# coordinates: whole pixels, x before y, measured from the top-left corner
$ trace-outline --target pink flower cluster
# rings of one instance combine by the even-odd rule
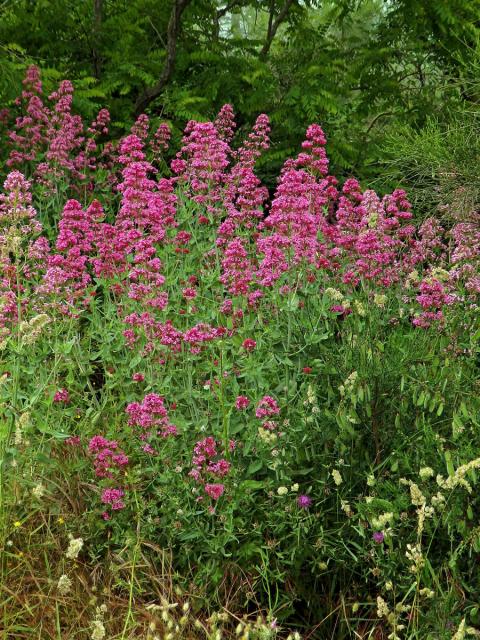
[[[262,114],[258,116],[251,132],[241,147],[237,151],[233,153],[234,158],[241,167],[253,169],[256,161],[261,155],[263,151],[268,150],[270,143],[270,122],[267,114]]]
[[[243,410],[247,408],[249,406],[250,402],[249,398],[245,396],[241,395],[236,398],[235,405],[235,407],[239,410]]]
[[[465,288],[470,295],[480,294],[480,215],[477,211],[472,213],[467,221],[458,223],[451,229],[451,236],[454,242],[454,249],[452,253],[451,260],[453,267],[451,274],[452,278],[456,281],[464,282]]]
[[[153,154],[154,159],[157,164],[163,155],[168,149],[171,136],[171,132],[169,126],[165,123],[161,123],[158,127],[151,142],[151,146]]]
[[[58,390],[57,390],[54,395],[53,400],[55,403],[61,403],[68,404],[70,399],[69,391],[63,388]]]
[[[186,185],[190,190],[195,201],[206,205],[209,210],[213,212],[216,204],[221,200],[221,187],[225,179],[225,170],[229,163],[228,156],[229,148],[227,143],[221,140],[213,123],[202,123],[190,121],[186,127],[181,151],[177,154],[177,158],[171,164],[172,169],[178,176],[178,181]]]
[[[416,300],[420,305],[423,311],[413,319],[413,325],[423,328],[428,328],[433,322],[443,320],[442,307],[452,304],[455,300],[455,296],[451,295],[446,292],[445,287],[441,282],[433,278],[429,278],[422,281],[419,286],[419,293],[416,297]]]
[[[66,314],[73,313],[77,300],[81,300],[82,304],[86,304],[85,295],[87,286],[91,283],[92,279],[87,267],[95,238],[95,231],[96,219],[104,214],[99,204],[96,200],[84,211],[80,203],[75,200],[70,200],[65,204],[59,224],[59,231],[56,244],[57,253],[51,253],[47,259],[47,268],[41,284],[38,288],[38,292],[42,295],[48,294],[53,298],[58,300],[58,308]]]
[[[96,476],[102,478],[114,478],[114,472],[119,471],[128,464],[129,460],[125,453],[120,449],[117,441],[113,440],[109,440],[100,435],[96,435],[91,438],[88,445],[88,452],[93,455],[93,463]]]
[[[241,239],[236,237],[227,244],[222,262],[222,268],[223,272],[219,279],[225,285],[229,293],[235,296],[248,294],[250,284],[253,280],[253,271],[251,263],[247,256],[247,252]]]
[[[216,328],[206,323],[199,323],[199,324],[186,331],[183,335],[184,342],[190,345],[190,352],[196,354],[200,353],[202,345],[217,339],[224,337],[227,333],[227,329],[224,327],[218,327]]]
[[[42,231],[42,227],[36,216],[36,212],[32,205],[31,185],[19,171],[9,173],[4,183],[4,193],[0,193],[0,340],[11,332],[12,326],[20,321],[30,302],[31,291],[34,287],[33,279],[41,269],[41,263],[49,248],[47,239],[35,237]]]
[[[233,108],[230,104],[225,104],[219,112],[214,122],[214,126],[217,132],[219,138],[229,144],[233,138],[236,126]]]
[[[434,220],[427,220],[416,233],[406,194],[399,189],[381,199],[372,191],[363,191],[356,180],[349,179],[339,191],[336,178],[328,175],[325,132],[315,123],[307,129],[300,155],[285,162],[268,217],[262,222],[267,194],[254,172],[256,160],[269,146],[270,122],[265,114],[260,115],[247,139],[235,151],[231,146],[236,126],[232,106],[224,105],[213,123],[188,122],[182,148],[171,165],[178,178],[154,180],[156,169],[145,157],[159,158],[167,148],[171,130],[163,122],[152,136],[148,116],[141,115],[115,151],[110,145],[99,146],[100,138],[108,133],[109,113],[103,108],[85,131],[80,118],[72,113],[73,86],[66,80],[45,101],[37,67],[29,68],[17,106],[21,112],[10,135],[12,149],[8,164],[33,166],[34,177],[51,183],[62,175],[78,183],[102,161],[113,174],[123,176],[117,187],[122,196],[119,210],[113,224],[103,222],[103,208],[95,200],[85,211],[75,199],[67,201],[62,215],[55,253],[50,254],[45,238],[30,241],[31,257],[48,266],[38,293],[64,299],[60,311],[72,314],[88,302],[92,276],[110,279],[112,293],[127,291],[131,301],[148,308],[141,313],[127,314],[125,338],[133,346],[142,333],[147,337],[146,351],[153,349],[153,341],[178,349],[182,334],[188,343],[196,328],[170,335],[172,326],[155,315],[165,310],[169,301],[158,248],[167,241],[167,230],[175,225],[176,185],[182,184],[200,205],[198,220],[209,222],[206,212],[222,214],[216,241],[222,267],[220,279],[231,296],[246,296],[250,308],[255,308],[264,288],[274,286],[283,276],[306,262],[313,276],[316,268],[350,288],[369,281],[375,286],[389,287],[402,281],[415,266],[428,262],[443,265],[447,257],[445,233]],[[471,294],[479,293],[480,283],[472,256],[478,255],[478,219],[458,223],[452,230],[451,281]],[[5,265],[2,285],[7,303],[2,309],[3,325],[13,310],[13,265]],[[189,252],[183,238],[191,235],[181,229],[174,240],[176,252]],[[440,306],[422,309],[423,318],[442,319]],[[7,187],[11,194],[19,190],[19,174],[11,173]],[[39,233],[40,228],[31,215],[29,234]],[[424,293],[419,290],[413,301],[421,306]],[[194,299],[193,289],[185,289],[185,298]],[[349,312],[338,304],[334,309],[343,315]],[[20,188],[28,201],[28,184]],[[440,305],[450,304],[447,291]],[[279,283],[282,292],[287,293],[284,283]]]
[[[270,396],[264,396],[258,403],[256,409],[255,414],[258,419],[262,420],[262,424],[260,430],[260,434],[264,433],[261,429],[272,432],[277,430],[278,424],[273,418],[280,414],[280,408],[276,400]]]
[[[69,80],[63,80],[56,91],[48,96],[48,104],[44,100],[38,67],[31,66],[27,71],[22,94],[16,101],[17,107],[22,108],[23,114],[16,119],[14,128],[9,134],[9,142],[12,148],[6,165],[10,167],[18,167],[30,163],[34,164],[34,176],[36,181],[47,186],[50,191],[54,191],[56,180],[66,177],[72,181],[84,181],[88,170],[93,171],[96,167],[97,137],[107,133],[110,116],[106,109],[101,110],[85,133],[81,116],[72,114],[73,86]]]
[[[256,341],[251,338],[248,338],[243,341],[242,345],[245,350],[245,351],[249,352],[253,351],[256,347],[257,344]]]
[[[277,402],[273,397],[269,396],[264,396],[259,402],[256,409],[255,413],[256,417],[262,419],[267,417],[271,417],[280,413],[280,409]]]
[[[194,448],[194,454],[192,458],[192,468],[188,475],[194,479],[196,483],[203,487],[204,492],[214,500],[218,500],[223,495],[225,488],[224,483],[212,482],[212,480],[221,479],[228,475],[231,469],[231,463],[218,453],[222,446],[212,437],[210,436],[197,442]],[[230,449],[233,450],[235,444],[230,442]],[[199,496],[200,501],[203,496]]]
[[[125,504],[122,499],[125,495],[123,489],[113,488],[107,488],[102,491],[101,500],[102,503],[110,506],[113,511],[120,510],[124,508]],[[108,514],[103,514],[104,519],[109,519]]]
[[[178,435],[178,428],[170,422],[167,410],[164,403],[164,398],[155,393],[151,393],[146,395],[141,403],[136,402],[128,404],[126,411],[129,417],[128,424],[136,428],[139,433],[140,440],[144,443],[142,447],[145,452],[152,454],[156,453],[154,446],[157,437],[164,438]]]
[[[118,481],[123,474],[123,470],[130,460],[120,448],[117,441],[113,440],[109,440],[100,435],[96,435],[89,440],[88,451],[93,457],[93,462],[95,475],[100,478]],[[109,487],[102,490],[101,497],[102,504],[108,505],[112,511],[117,511],[123,509],[125,505],[123,498],[125,494],[124,490],[120,488],[113,488]],[[102,515],[105,520],[109,520],[111,516],[106,510]]]

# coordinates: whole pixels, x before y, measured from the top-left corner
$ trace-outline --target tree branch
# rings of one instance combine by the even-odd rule
[[[222,8],[217,10],[215,15],[215,19],[214,36],[217,41],[220,33],[220,21],[222,17],[223,17],[237,5],[241,4],[242,0],[230,0],[230,2],[227,2],[226,6]]]
[[[285,19],[287,15],[294,0],[285,0],[285,3],[275,20],[273,20],[273,11],[270,12],[269,22],[268,27],[266,40],[264,44],[260,53],[260,58],[265,59],[268,53],[279,26]],[[272,4],[273,7],[273,1]]]
[[[240,4],[241,0],[232,0],[226,4],[226,6],[221,9],[217,10],[217,20],[218,20],[223,17],[233,8],[238,4]]]
[[[167,30],[167,54],[163,70],[157,83],[152,87],[146,88],[143,92],[137,99],[135,106],[135,114],[138,115],[143,112],[150,102],[160,95],[170,79],[174,70],[175,65],[177,41],[178,35],[180,30],[181,18],[183,12],[193,0],[175,0],[170,17]]]
[[[270,3],[269,16],[266,40],[267,38],[267,42],[271,36],[272,29],[274,17],[275,17],[275,0],[271,0]]]

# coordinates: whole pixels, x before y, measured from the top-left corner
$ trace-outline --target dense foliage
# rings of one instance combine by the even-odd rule
[[[478,99],[477,74],[472,66],[477,47],[479,0],[331,0],[302,2],[298,0],[180,0],[159,2],[150,0],[12,0],[0,6],[0,50],[2,69],[0,89],[4,103],[11,102],[26,66],[33,62],[42,68],[49,92],[60,78],[67,77],[76,83],[76,108],[89,119],[107,103],[112,114],[114,138],[126,132],[141,110],[172,123],[176,144],[188,119],[211,119],[225,102],[235,104],[238,126],[246,132],[260,112],[268,113],[273,124],[272,146],[258,167],[270,189],[285,159],[297,152],[306,122],[319,121],[330,134],[332,166],[338,175],[356,174],[360,179],[378,177],[378,162],[385,158],[381,148],[386,133],[395,132],[399,126],[423,127],[429,115],[448,121],[450,110],[465,106],[473,109]]]
[[[37,68],[28,69],[14,125],[7,135],[8,173],[0,199],[0,338],[2,583],[11,591],[41,557],[47,557],[48,593],[37,580],[24,581],[29,599],[22,626],[38,631],[39,613],[31,601],[56,602],[51,615],[42,614],[41,637],[100,638],[118,622],[112,611],[99,608],[90,627],[77,627],[69,617],[75,588],[87,588],[81,567],[128,555],[129,581],[119,575],[114,587],[132,601],[153,591],[141,568],[157,564],[153,583],[175,579],[180,600],[192,593],[204,609],[220,607],[227,599],[233,611],[262,609],[268,617],[249,630],[240,622],[239,636],[266,638],[297,628],[309,638],[368,636],[396,638],[449,638],[479,625],[477,556],[480,548],[476,486],[479,467],[479,363],[480,223],[477,209],[451,215],[445,227],[431,215],[416,223],[406,193],[399,188],[381,198],[351,178],[340,182],[330,172],[321,126],[310,125],[300,153],[284,162],[272,201],[255,168],[269,147],[271,122],[260,114],[248,136],[237,135],[233,110],[227,103],[212,122],[189,121],[175,159],[165,162],[171,131],[165,123],[153,127],[144,114],[116,145],[108,141],[110,114],[103,108],[89,125],[73,112],[73,85],[66,80],[45,97]],[[164,637],[193,638],[195,623],[187,614],[175,617],[165,603],[153,627]],[[137,628],[130,609],[119,637]],[[219,639],[218,617],[207,637]],[[101,605],[104,592],[89,607]]]
[[[387,184],[401,182],[408,187],[409,196],[414,204],[417,218],[431,215],[433,211],[437,217],[449,225],[452,219],[462,219],[469,216],[470,212],[480,208],[480,197],[478,181],[479,135],[479,116],[475,111],[454,113],[447,124],[429,119],[423,129],[417,130],[407,127],[399,129],[383,143],[388,160],[378,180],[384,189]]]

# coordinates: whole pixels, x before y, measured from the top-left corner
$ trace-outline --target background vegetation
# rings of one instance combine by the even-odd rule
[[[390,158],[383,145],[387,135],[403,141],[420,129],[445,126],[462,110],[475,111],[479,95],[477,53],[480,7],[479,0],[255,0],[162,0],[8,0],[0,6],[1,103],[11,104],[28,63],[40,65],[47,90],[67,76],[76,86],[76,109],[89,118],[101,107],[108,106],[112,112],[115,136],[126,131],[141,111],[173,124],[177,140],[188,119],[210,119],[226,101],[234,105],[239,126],[248,128],[260,112],[268,113],[273,125],[273,145],[261,163],[260,172],[272,188],[274,176],[286,157],[295,153],[307,123],[319,121],[329,133],[329,153],[334,173],[353,174],[362,179],[378,178],[378,166]],[[404,148],[394,143],[393,156],[404,157]]]
[[[0,177],[6,179],[0,201],[0,638],[30,639],[255,640],[314,639],[458,640],[480,635],[479,526],[480,371],[479,82],[480,0],[226,0],[0,0]],[[160,394],[179,437],[138,439],[141,420],[158,419],[159,398]],[[194,461],[209,437],[215,439],[211,464],[224,464],[225,475]],[[228,109],[217,112],[226,102],[235,106],[236,131]],[[102,454],[113,468],[98,474]]]

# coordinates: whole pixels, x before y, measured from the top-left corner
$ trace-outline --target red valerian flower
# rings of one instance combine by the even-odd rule
[[[237,397],[235,402],[235,406],[238,410],[242,410],[247,408],[250,402],[249,398],[241,395]]]
[[[254,350],[256,346],[256,341],[250,338],[248,338],[243,341],[242,345],[245,350],[250,352]]]
[[[70,399],[69,393],[66,389],[62,388],[62,389],[57,390],[55,394],[54,395],[53,401],[56,403],[61,403],[68,404]]]
[[[206,484],[204,488],[205,488],[205,491],[212,499],[217,500],[223,495],[225,488],[226,487],[222,484]]]

